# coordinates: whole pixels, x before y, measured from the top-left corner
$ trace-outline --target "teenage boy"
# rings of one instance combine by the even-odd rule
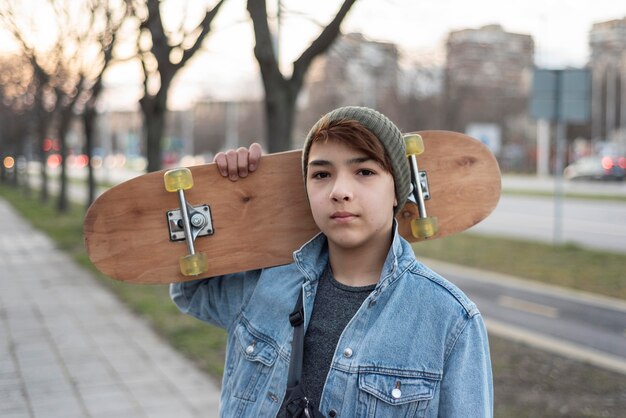
[[[225,417],[286,417],[286,393],[294,330],[289,320],[299,295],[303,298],[305,336],[301,384],[307,399],[327,417],[492,417],[493,391],[487,333],[479,310],[458,288],[416,260],[412,248],[398,233],[394,216],[403,206],[410,192],[410,176],[402,134],[388,118],[371,109],[360,107],[343,107],[328,113],[313,126],[306,139],[303,151],[303,174],[313,217],[322,232],[294,253],[294,262],[287,265],[171,285],[171,297],[182,312],[224,328],[229,332],[221,396],[221,415]],[[219,155],[215,159],[222,174],[231,178],[250,175],[261,161],[259,145]]]

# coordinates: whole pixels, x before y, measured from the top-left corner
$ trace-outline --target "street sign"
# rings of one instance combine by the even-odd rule
[[[554,70],[536,69],[534,73],[530,109],[531,114],[535,119],[552,121],[556,123],[555,193],[554,216],[554,243],[562,243],[563,203],[564,196],[563,179],[563,169],[567,145],[566,134],[566,125],[571,122],[581,123],[588,122],[590,115],[590,103],[591,77],[589,71],[584,69],[576,69]],[[549,154],[549,149],[543,151]]]
[[[546,119],[555,121],[584,123],[588,121],[590,116],[590,101],[591,79],[589,71],[585,69],[576,69],[554,70],[536,69],[534,73],[530,109],[532,116],[537,119]]]
[[[555,71],[547,70],[542,70],[536,69],[533,74],[533,79],[531,99],[531,115],[536,119],[542,119],[555,120],[557,115],[556,108],[557,74]]]
[[[561,74],[561,98],[559,102],[560,106],[560,114],[564,121],[583,123],[588,121],[590,117],[590,106],[591,78],[589,70],[579,69],[564,70]]]

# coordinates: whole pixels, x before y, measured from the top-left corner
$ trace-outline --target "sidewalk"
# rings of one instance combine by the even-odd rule
[[[25,222],[4,200],[0,200],[0,217],[3,227],[0,237],[0,416],[4,418],[137,417],[217,417],[219,388],[187,360],[168,346],[140,319],[133,314],[108,291],[98,284],[89,272],[78,267],[67,255],[56,249],[48,238]]]

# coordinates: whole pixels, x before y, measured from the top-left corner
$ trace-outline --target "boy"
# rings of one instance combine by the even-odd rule
[[[288,319],[301,292],[303,298],[305,335],[301,382],[305,395],[325,417],[492,417],[493,392],[487,335],[481,316],[476,307],[459,289],[417,261],[410,245],[398,234],[394,216],[403,206],[410,192],[410,175],[401,133],[389,119],[374,110],[360,107],[343,107],[335,110],[322,117],[309,132],[303,150],[303,174],[313,217],[322,232],[294,253],[294,262],[288,265],[171,285],[171,297],[181,311],[226,329],[229,334],[221,398],[221,414],[225,417],[287,417],[285,397],[294,330]],[[250,148],[217,155],[216,160],[222,174],[235,180],[238,175],[245,176],[261,162],[258,144]]]

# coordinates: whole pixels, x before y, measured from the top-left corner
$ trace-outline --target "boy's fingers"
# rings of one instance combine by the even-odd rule
[[[238,156],[237,151],[233,150],[226,151],[226,159],[228,172],[228,176],[230,180],[235,181],[239,178],[238,169],[238,162],[237,164]]]
[[[239,177],[245,178],[248,174],[249,156],[249,150],[243,147],[237,148],[237,168]]]
[[[225,177],[228,176],[227,161],[226,156],[224,152],[220,152],[215,155],[213,162],[215,162],[221,175]]]
[[[262,147],[257,143],[253,143],[248,150],[248,148],[241,147],[236,150],[229,150],[225,152],[220,152],[216,154],[213,161],[215,162],[221,175],[225,177],[229,177],[230,180],[235,181],[241,177],[246,177],[251,172],[257,169],[262,153]]]
[[[253,172],[257,169],[262,153],[262,149],[259,143],[252,143],[249,149],[249,155],[248,160],[249,162],[248,167],[249,171]]]

